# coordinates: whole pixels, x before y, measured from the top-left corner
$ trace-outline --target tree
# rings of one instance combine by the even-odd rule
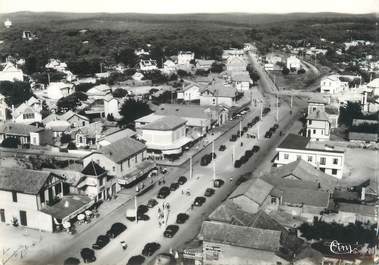
[[[87,91],[95,86],[95,84],[89,83],[80,83],[76,85],[75,90],[78,92],[85,92],[83,93],[87,92]]]
[[[6,98],[7,103],[9,106],[14,105],[18,105],[24,102],[30,98],[33,94],[29,83],[27,82],[23,82],[17,81],[13,82],[7,81],[0,81],[0,94],[4,95]]]
[[[177,98],[177,93],[173,91],[170,91],[166,90],[158,96],[157,97],[153,97],[152,100],[153,104],[159,105],[160,104],[165,103],[169,103],[173,100]]]
[[[122,63],[129,67],[134,68],[135,66],[138,62],[138,56],[135,54],[134,49],[128,48],[121,50],[115,57],[117,63]]]
[[[282,72],[284,75],[288,75],[290,72],[290,70],[286,67],[285,66],[282,70]]]
[[[224,67],[225,65],[221,63],[214,62],[211,66],[210,72],[211,71],[213,73],[221,73],[224,69]]]
[[[157,62],[158,67],[161,68],[163,64],[164,54],[164,52],[162,48],[158,46],[156,46],[152,48],[150,53],[151,59],[156,60]]]
[[[76,92],[66,97],[64,97],[58,100],[57,104],[58,110],[59,112],[71,110],[76,110],[76,108],[80,105],[81,101],[83,101],[87,100],[88,96],[85,94],[81,92]]]
[[[118,88],[114,90],[113,93],[112,93],[115,98],[121,98],[125,97],[128,93],[127,90],[120,88]]]
[[[11,148],[17,148],[20,143],[20,140],[17,138],[7,138],[3,140],[1,144],[2,147]]]
[[[301,68],[303,69],[300,69],[296,72],[299,74],[304,74],[306,72],[305,69]]]
[[[139,100],[131,99],[126,99],[121,107],[120,114],[122,117],[119,121],[119,125],[123,126],[128,125],[134,121],[139,118],[147,115],[151,113],[152,113],[152,111],[147,103],[143,101]]]
[[[62,134],[62,135],[60,139],[61,144],[65,144],[71,142],[72,138],[71,140],[71,135],[69,134],[64,134],[66,133]]]
[[[349,129],[352,125],[353,118],[354,119],[362,117],[362,112],[360,103],[356,102],[351,102],[349,101],[346,106],[340,107],[340,113],[338,122],[340,125],[343,124],[347,126]]]

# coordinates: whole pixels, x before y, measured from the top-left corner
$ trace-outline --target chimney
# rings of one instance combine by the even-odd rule
[[[361,194],[361,201],[365,201],[365,196],[366,188],[364,187],[362,187]]]
[[[69,201],[65,201],[64,206],[66,208],[68,208],[70,204],[69,205]]]

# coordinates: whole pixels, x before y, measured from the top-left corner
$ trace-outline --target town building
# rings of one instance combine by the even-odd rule
[[[367,88],[371,90],[373,94],[373,95],[378,96],[379,96],[379,78],[376,78],[374,79],[367,84]]]
[[[109,117],[107,116],[110,115],[115,119],[117,119],[121,118],[121,114],[120,116],[119,111],[120,104],[119,100],[111,95],[107,95],[104,99],[104,111],[105,117]]]
[[[18,68],[17,67],[16,65],[9,61],[4,64],[3,64],[1,69],[0,72],[0,81],[8,81],[12,82],[17,81],[24,81],[24,75],[22,70]]]
[[[306,119],[306,136],[315,141],[322,141],[329,140],[330,136],[330,125],[328,117],[325,111],[317,110],[310,113],[309,113]]]
[[[250,87],[253,83],[252,78],[251,80],[249,73],[246,71],[236,72],[232,71],[230,75],[230,78],[233,85],[238,91],[248,91]]]
[[[101,146],[96,150],[92,152],[83,158],[83,165],[86,166],[92,161],[94,161],[108,172],[108,175],[116,177],[119,184],[125,186],[130,185],[137,181],[142,177],[147,174],[156,166],[150,161],[145,160],[147,156],[146,151],[146,146],[142,143],[129,137],[125,137],[108,145]]]
[[[69,133],[71,129],[71,124],[68,122],[64,120],[52,120],[45,123],[45,128],[51,130],[53,133],[54,138],[59,138],[64,134],[69,134]]]
[[[287,58],[286,65],[288,69],[293,70],[291,69],[298,70],[301,68],[301,64],[300,59],[299,59],[295,56],[291,55],[291,56]]]
[[[163,64],[163,72],[166,74],[170,74],[175,73],[177,69],[176,65],[173,61],[168,59],[169,60],[166,60]]]
[[[209,85],[205,88],[203,88],[200,92],[200,105],[205,106],[210,106],[215,105],[213,106],[224,105],[230,107],[234,105],[237,93],[236,89],[233,87],[228,87],[224,86],[224,84],[220,82],[214,82],[213,84]]]
[[[6,121],[7,117],[7,114],[8,106],[5,100],[5,98],[1,93],[0,95],[0,122],[5,121]]]
[[[143,71],[151,71],[158,70],[157,64],[156,60],[152,60],[151,59],[147,60],[142,60],[139,62],[140,70]]]
[[[137,134],[136,132],[130,129],[121,129],[117,127],[113,128],[110,128],[102,132],[100,136],[98,137],[97,141],[100,146],[105,146],[113,143],[119,140],[126,138],[135,138]]]
[[[52,144],[53,135],[51,131],[42,127],[38,127],[30,125],[11,122],[0,123],[0,142],[8,138],[12,138],[17,139],[18,144],[27,145],[48,145]]]
[[[197,70],[209,71],[212,67],[213,63],[215,63],[215,60],[208,60],[200,59],[196,59],[196,63],[195,65]]]
[[[192,62],[191,61],[195,59],[195,54],[193,52],[189,51],[180,51],[178,54],[177,60],[177,64],[180,65],[188,65]]]
[[[310,138],[305,137],[293,134],[289,134],[276,149],[277,153],[274,163],[278,167],[295,161],[298,159],[302,159],[311,164],[323,172],[336,178],[341,179],[342,177],[344,166],[344,151],[333,146],[324,144],[323,147],[320,142],[310,142]]]
[[[193,101],[200,100],[200,91],[202,87],[199,85],[195,83],[190,83],[186,85],[183,84],[183,85],[182,89],[177,92],[177,99],[180,100],[189,101]]]
[[[12,26],[12,23],[10,19],[8,17],[4,22],[4,26],[8,29]]]
[[[65,72],[67,67],[67,64],[64,62],[62,62],[58,59],[49,59],[48,63],[45,66],[46,69],[51,69],[55,70],[59,72]]]
[[[100,121],[92,123],[91,123],[81,127],[77,127],[76,130],[71,132],[71,133],[73,137],[71,138],[75,139],[75,144],[77,148],[96,147],[97,139],[103,130],[103,123]]]
[[[164,117],[149,123],[137,129],[141,139],[144,140],[149,153],[153,153],[155,154],[162,155],[181,154],[184,146],[192,141],[192,139],[186,135],[186,125],[187,121],[183,119],[176,116],[166,116]]]
[[[223,51],[222,58],[224,60],[226,60],[232,57],[244,57],[245,53],[246,52],[242,49],[241,49],[231,48],[233,49],[228,49]]]
[[[349,86],[348,82],[344,81],[341,80],[339,75],[330,75],[328,76],[323,78],[320,82],[320,91],[321,93],[332,94],[340,93],[349,88]]]
[[[235,71],[237,72],[246,71],[247,65],[247,64],[243,57],[235,56],[230,56],[232,57],[228,57],[226,61],[226,70],[229,71]]]
[[[47,97],[50,99],[55,100],[59,100],[60,98],[68,96],[74,93],[75,91],[75,87],[74,85],[70,83],[60,82],[52,82],[48,85],[47,90]]]
[[[42,116],[39,109],[29,105],[28,102],[24,102],[19,106],[12,112],[12,120],[17,123],[30,124],[36,122],[42,122]]]
[[[88,90],[86,93],[87,94],[89,99],[96,100],[102,100],[106,97],[111,94],[111,89],[108,85],[102,84],[101,85],[95,86]]]
[[[133,74],[132,79],[136,81],[141,81],[144,77],[144,75],[142,74],[143,73],[137,72]]]

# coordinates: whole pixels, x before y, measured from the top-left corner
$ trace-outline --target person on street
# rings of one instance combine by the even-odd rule
[[[230,176],[230,182],[234,181],[233,180],[232,176],[231,178]]]

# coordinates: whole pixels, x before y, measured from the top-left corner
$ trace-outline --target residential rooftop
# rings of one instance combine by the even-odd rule
[[[247,197],[258,204],[261,205],[270,193],[273,188],[273,186],[265,181],[259,178],[257,178],[242,184],[238,186],[236,190],[229,196],[229,200],[240,196],[245,196]]]
[[[170,115],[172,116],[166,116],[147,124],[141,127],[141,129],[148,130],[157,130],[164,131],[173,130],[185,124],[187,121],[183,119],[176,116]]]

